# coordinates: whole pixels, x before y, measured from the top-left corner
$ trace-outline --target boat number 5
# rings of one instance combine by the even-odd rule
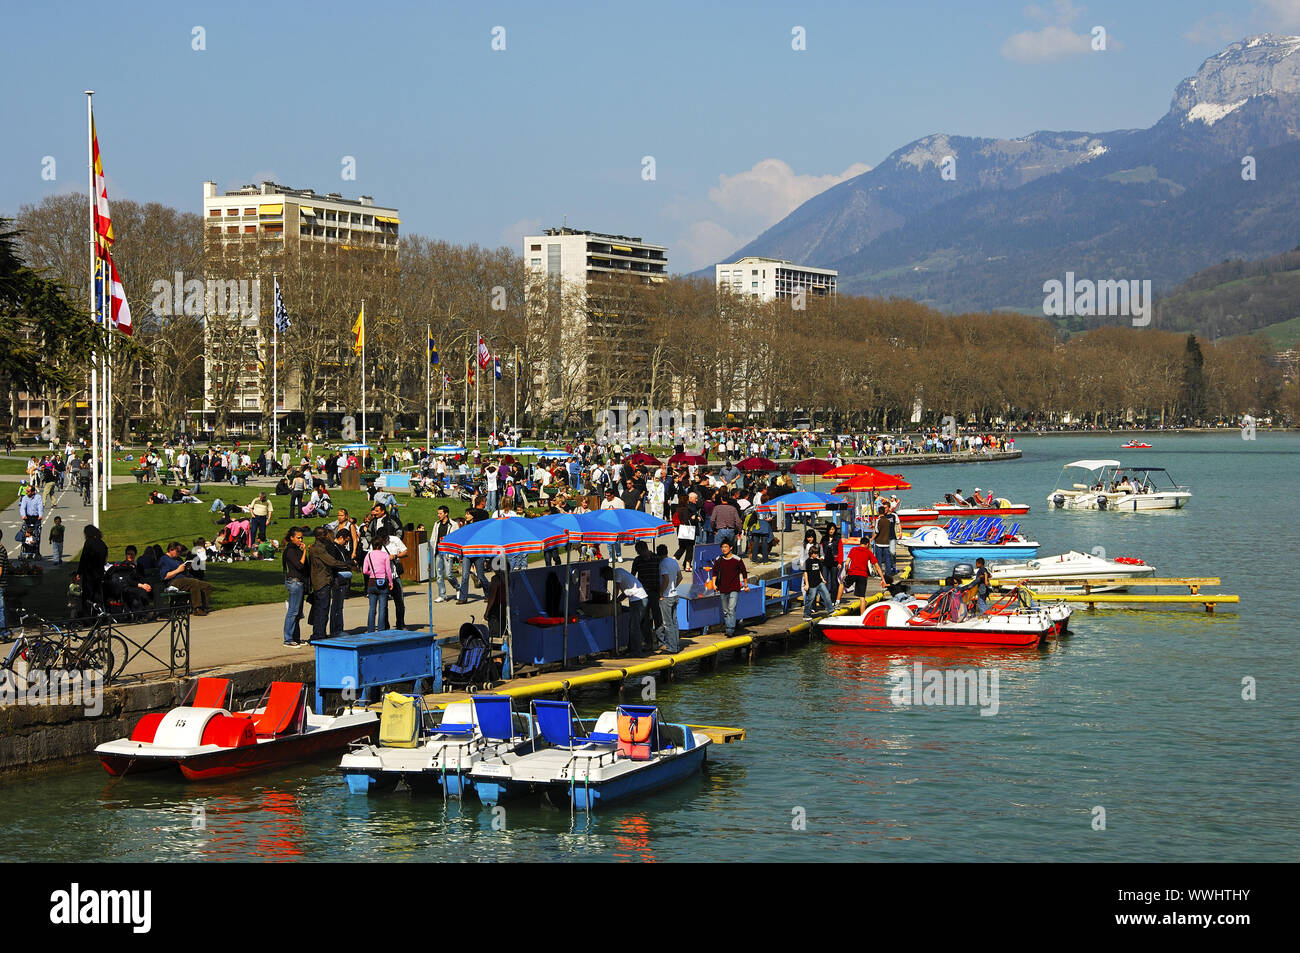
[[[952,415],[945,415],[942,419],[942,432],[944,436],[949,438],[956,437],[957,433],[956,429],[955,420]]]

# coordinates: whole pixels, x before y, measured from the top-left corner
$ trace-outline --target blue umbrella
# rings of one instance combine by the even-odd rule
[[[447,534],[438,544],[438,551],[464,556],[476,557],[538,552],[564,542],[564,531],[549,529],[537,519],[510,518],[478,521]]]
[[[434,448],[434,453],[467,453],[467,448],[453,445],[444,445]]]
[[[570,452],[562,450],[547,450],[539,453],[540,458],[567,458],[575,455]]]
[[[772,513],[777,512],[777,508],[783,506],[787,512],[815,512],[825,509],[843,508],[849,505],[849,501],[830,493],[812,492],[798,492],[782,495],[755,508],[758,512]]]

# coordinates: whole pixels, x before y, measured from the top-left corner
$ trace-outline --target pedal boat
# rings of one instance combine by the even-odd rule
[[[539,792],[554,804],[588,812],[669,785],[701,770],[711,741],[708,735],[694,732],[688,725],[663,723],[655,706],[624,705],[604,713],[594,722],[579,720],[570,702],[537,700],[532,703],[535,720],[546,746],[525,753],[484,760],[470,770],[470,778],[479,797],[486,805]]]
[[[964,589],[950,589],[939,591],[927,601],[916,599],[880,602],[869,606],[863,614],[832,616],[820,620],[815,624],[829,642],[847,645],[909,647],[950,646],[965,647],[1032,647],[1066,632],[1072,609],[1064,604],[1034,604],[1022,593],[1015,593],[988,608],[982,615],[965,606]]]
[[[998,498],[993,503],[985,505],[967,505],[942,502],[933,504],[930,508],[900,508],[897,513],[903,529],[912,529],[926,524],[939,523],[952,518],[964,519],[969,518],[1019,516],[1026,515],[1030,509],[1029,504],[1014,504],[1004,498]]]
[[[401,781],[415,792],[439,788],[447,795],[462,796],[468,788],[468,771],[483,760],[532,750],[536,732],[531,714],[514,713],[509,695],[475,695],[471,701],[451,703],[444,710],[425,710],[419,696],[391,693],[384,698],[378,744],[358,743],[343,757],[339,767],[352,793],[376,793],[391,790]]]
[[[187,780],[207,780],[233,777],[325,755],[373,732],[378,720],[376,713],[362,709],[348,709],[335,716],[316,715],[306,703],[307,685],[297,682],[273,682],[257,706],[250,710],[234,712],[221,703],[230,696],[228,679],[200,679],[192,703],[141,718],[130,736],[101,744],[94,750],[110,775],[117,776],[155,770],[178,769]]]
[[[981,557],[987,560],[1011,561],[1031,559],[1037,555],[1040,544],[1019,534],[1019,523],[1014,524],[1005,532],[1000,519],[973,521],[950,520],[945,526],[926,526],[899,540],[899,545],[907,548],[914,559],[973,561]]]

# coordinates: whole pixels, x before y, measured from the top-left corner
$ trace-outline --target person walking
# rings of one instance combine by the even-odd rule
[[[35,551],[32,555],[38,559],[42,558],[40,552],[41,528],[45,511],[44,500],[36,491],[35,483],[28,483],[26,494],[19,502],[19,516],[23,524],[23,532],[31,536],[34,540]]]
[[[720,541],[721,553],[712,563],[710,567],[714,575],[716,589],[720,595],[721,599],[725,632],[728,637],[734,635],[737,621],[736,616],[739,594],[747,588],[747,569],[743,560],[734,555],[731,539],[724,538]]]
[[[805,576],[805,586],[803,612],[804,620],[812,620],[816,597],[821,597],[825,612],[830,613],[835,607],[823,576],[823,549],[817,542],[815,532],[809,529],[805,535],[804,544],[801,551],[801,562]]]
[[[887,577],[892,578],[896,575],[895,556],[896,541],[899,537],[899,522],[889,503],[882,501],[872,541],[873,552]]]
[[[95,525],[88,525],[83,528],[83,547],[78,567],[82,588],[83,613],[89,616],[97,611],[103,605],[103,586],[108,555],[107,547],[103,540],[101,531]]]
[[[246,507],[251,519],[251,544],[266,541],[266,532],[269,519],[273,512],[273,504],[269,501],[266,492],[262,492]]]
[[[375,536],[371,541],[371,547],[362,565],[362,571],[366,581],[366,591],[369,602],[366,632],[376,632],[376,622],[386,616],[390,589],[393,580],[392,563],[391,558],[385,549],[385,537]]]
[[[7,634],[7,625],[5,599],[10,571],[7,551],[3,544],[3,531],[0,531],[0,635]]]
[[[824,532],[822,541],[823,569],[823,578],[828,590],[837,604],[841,600],[843,593],[840,577],[841,556],[840,552],[842,537],[838,523],[833,519]]]
[[[310,583],[310,571],[301,528],[293,526],[286,537],[282,551],[282,565],[285,575],[285,585],[288,595],[286,616],[283,628],[283,641],[286,646],[301,645],[301,627],[302,609],[307,587]]]
[[[434,556],[438,595],[434,602],[440,603],[446,601],[447,597],[446,585],[449,579],[455,580],[451,572],[451,553],[439,552],[439,545],[444,537],[456,527],[449,517],[449,508],[443,504],[437,508],[437,518],[433,527],[431,543]]]

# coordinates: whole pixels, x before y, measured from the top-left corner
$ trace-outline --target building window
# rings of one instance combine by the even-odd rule
[[[220,217],[222,213],[220,209],[211,209],[209,212],[210,217]]]

